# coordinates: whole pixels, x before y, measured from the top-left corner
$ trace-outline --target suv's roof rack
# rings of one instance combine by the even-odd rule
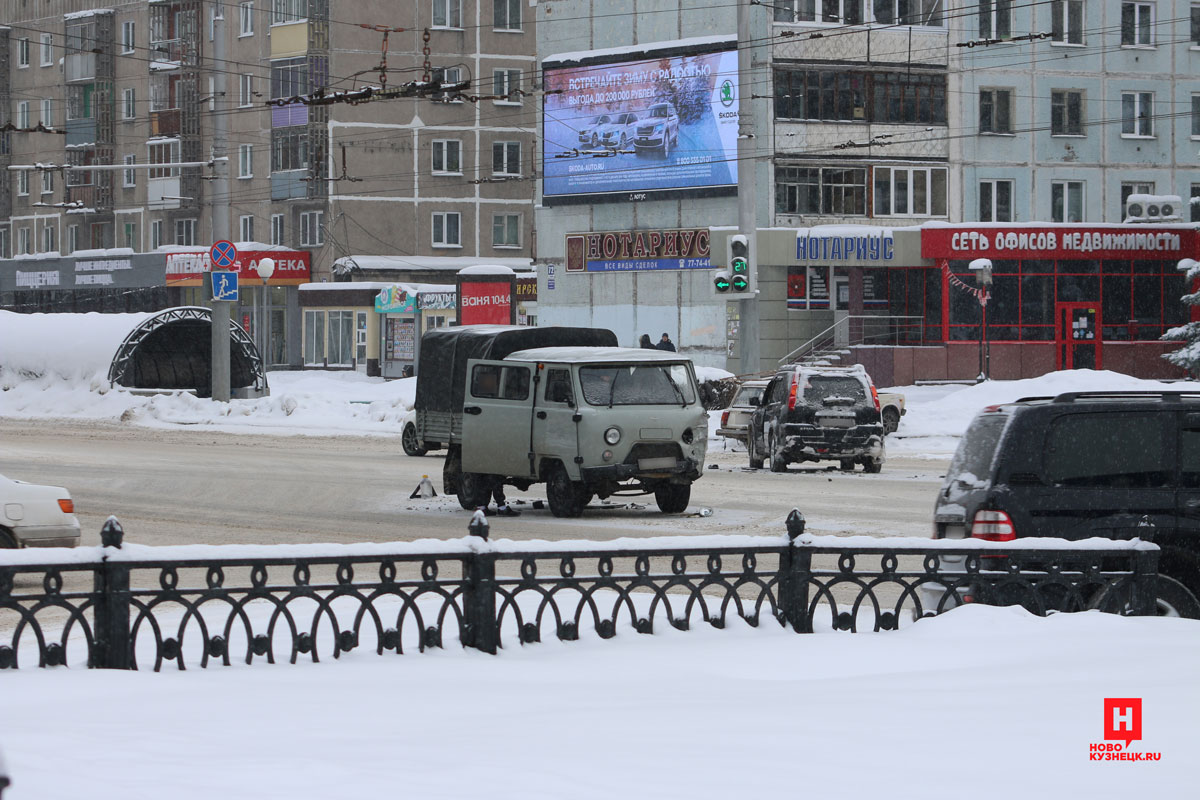
[[[1166,401],[1179,401],[1186,397],[1200,399],[1200,390],[1190,391],[1165,391],[1143,390],[1133,390],[1129,391],[1086,391],[1061,393],[1053,398],[1054,403],[1069,403],[1081,399],[1158,399]],[[1041,398],[1026,398],[1030,399],[1043,399]]]

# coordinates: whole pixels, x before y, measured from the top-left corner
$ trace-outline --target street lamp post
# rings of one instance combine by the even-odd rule
[[[269,345],[268,302],[268,282],[275,270],[275,261],[269,257],[264,257],[259,260],[256,268],[263,285],[263,291],[262,314],[260,318],[261,342],[260,353],[263,363],[263,370],[265,374],[268,359],[267,351]]]
[[[978,287],[981,312],[981,322],[979,356],[979,373],[976,381],[990,380],[990,342],[987,335],[987,304],[993,279],[992,273],[993,265],[990,259],[980,258],[970,262],[968,266],[970,270],[974,271]]]

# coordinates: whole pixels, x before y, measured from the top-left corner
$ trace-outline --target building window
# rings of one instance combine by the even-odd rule
[[[1064,44],[1082,45],[1084,41],[1084,33],[1083,16],[1084,4],[1083,0],[1053,0],[1051,4],[1052,26],[1052,41]]]
[[[20,38],[18,41],[18,66],[21,68],[30,67],[30,43],[28,38]]]
[[[493,142],[492,170],[494,174],[499,175],[519,176],[521,172],[521,143],[513,141]]]
[[[494,0],[494,28],[498,30],[513,31],[520,31],[522,27],[521,18],[520,0]]]
[[[41,194],[52,194],[54,190],[54,173],[48,169],[41,172]]]
[[[239,36],[249,36],[254,34],[254,2],[242,2],[239,6]]]
[[[462,28],[462,0],[433,0],[433,27]]]
[[[874,167],[874,201],[873,216],[946,216],[946,200],[947,170],[939,168]]]
[[[324,244],[323,219],[324,211],[310,211],[299,214],[300,228],[300,246],[305,247],[316,247]]]
[[[239,180],[253,177],[253,166],[252,161],[253,145],[247,144],[239,145],[238,154]]]
[[[521,103],[520,94],[520,83],[521,71],[516,69],[498,69],[493,71],[493,94],[500,98],[494,102],[499,103],[510,103],[517,104]]]
[[[307,18],[307,0],[272,0],[272,24],[284,24],[298,22]]]
[[[239,227],[240,241],[245,242],[250,242],[254,241],[254,217],[251,215],[243,215],[239,217]]]
[[[460,228],[460,214],[456,212],[434,212],[432,216],[432,243],[434,247],[461,247]]]
[[[53,101],[48,98],[44,98],[41,103],[41,120],[44,126],[49,127],[53,127]]]
[[[1190,10],[1191,14],[1190,19],[1190,40],[1193,48],[1200,47],[1200,4],[1193,4]]]
[[[57,243],[56,228],[51,225],[48,225],[43,228],[43,233],[42,252],[51,253],[57,251]]]
[[[515,248],[520,247],[521,214],[498,214],[493,216],[493,246],[499,248]]]
[[[197,232],[197,220],[193,218],[176,220],[174,224],[175,238],[174,244],[181,246],[195,246],[197,242],[196,234]]]
[[[19,101],[17,109],[17,127],[22,128],[30,128],[30,101]]]
[[[122,170],[123,180],[123,187],[128,188],[136,186],[136,170],[131,169]],[[127,165],[131,165],[136,164],[136,155],[125,155],[122,162]]]
[[[138,252],[137,227],[136,223],[128,222],[123,224],[123,246],[135,252]]]
[[[29,170],[22,170],[17,172],[17,195],[29,195]]]
[[[784,0],[770,4],[774,10],[774,20],[780,22],[822,22],[836,24],[858,25],[864,22],[863,0],[809,0]],[[885,7],[892,4],[885,2]]]
[[[308,169],[308,140],[306,126],[295,126],[287,128],[280,128],[272,130],[272,144],[271,167],[272,172],[302,169]]]
[[[0,258],[10,258],[11,256],[9,249],[9,229],[5,228],[0,228]]]
[[[1190,204],[1190,222],[1200,222],[1200,183],[1191,183]]]
[[[150,243],[150,248],[154,250],[163,246],[163,226],[164,224],[162,220],[151,220]]]
[[[1009,89],[980,89],[979,104],[980,118],[979,127],[980,133],[1005,134],[1012,134],[1012,103],[1013,91]]]
[[[1200,94],[1193,94],[1191,97],[1191,136],[1193,139],[1200,138]]]
[[[40,65],[44,67],[53,65],[54,61],[53,56],[53,34],[47,33],[42,33],[40,39]]]
[[[1012,207],[1013,182],[1009,180],[985,180],[979,182],[979,222],[1014,222]]]
[[[808,215],[866,216],[867,170],[863,168],[837,167],[778,167],[775,172],[776,186],[776,213]]]
[[[978,10],[979,36],[986,39],[997,38],[1006,38],[1011,37],[1012,0],[979,0]]]
[[[148,163],[166,165],[174,164],[179,162],[180,143],[177,139],[165,142],[157,143],[148,145]],[[164,166],[150,169],[148,177],[152,179],[159,178],[170,178],[179,177],[181,170],[177,167]]]
[[[1084,136],[1084,93],[1080,90],[1052,90],[1051,97],[1051,136]]]
[[[1153,3],[1122,2],[1121,7],[1121,45],[1126,46],[1153,46],[1154,42],[1153,31],[1153,15],[1154,7]]]
[[[326,315],[324,311],[314,310],[304,310],[304,349],[303,358],[305,365],[324,366],[325,356],[325,325]]]
[[[1052,181],[1051,186],[1052,222],[1084,222],[1084,181]]]
[[[462,81],[462,71],[460,67],[447,67],[445,68],[435,68],[432,75],[433,79],[443,85],[456,84]],[[431,95],[431,99],[436,101],[462,103],[462,99],[444,92],[438,92]]]
[[[1127,92],[1121,94],[1122,104],[1122,136],[1137,137],[1153,137],[1153,92]]]
[[[1142,194],[1151,195],[1155,193],[1155,184],[1144,182],[1122,182],[1120,189],[1120,208],[1121,220],[1125,220],[1128,216],[1128,207],[1129,197],[1134,194]]]
[[[253,74],[241,74],[239,77],[239,106],[246,107],[253,105]]]
[[[885,25],[897,25],[943,27],[943,0],[874,0],[872,5],[874,22]]]
[[[942,73],[898,72],[859,72],[843,70],[777,69],[774,74],[775,114],[777,118],[829,121],[852,121],[856,122],[946,124],[946,75]]]
[[[134,52],[136,43],[135,35],[136,27],[134,21],[127,21],[122,23],[121,44],[121,51],[126,54]]]
[[[304,95],[310,93],[308,62],[306,57],[295,58],[273,61],[271,65],[271,99],[281,99]]]
[[[122,90],[122,119],[127,120],[132,120],[136,118],[136,96],[134,88],[126,88]]]
[[[19,254],[27,255],[32,254],[31,232],[29,227],[22,227],[18,229],[17,252]]]
[[[76,223],[68,226],[67,231],[68,236],[67,241],[67,253],[69,254],[75,252],[78,248],[78,239],[79,227]]]
[[[462,173],[461,164],[461,140],[433,140],[432,145],[432,174],[453,174],[457,175]]]
[[[270,218],[271,226],[271,245],[285,245],[285,229],[284,225],[285,215],[281,214],[272,214]]]

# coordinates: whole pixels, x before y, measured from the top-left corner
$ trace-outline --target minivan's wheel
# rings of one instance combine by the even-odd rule
[[[768,442],[770,465],[771,472],[786,472],[788,463],[779,448],[773,433],[768,438]]]
[[[584,505],[581,501],[583,492],[569,476],[564,466],[560,463],[556,463],[550,469],[546,482],[547,497],[551,512],[554,516],[568,518],[580,516]]]
[[[667,514],[674,514],[681,513],[686,510],[690,500],[691,484],[664,484],[654,489],[655,500],[661,512]]]
[[[492,477],[478,473],[462,472],[459,477],[457,496],[461,506],[465,509],[472,510],[489,503]]]
[[[882,409],[882,421],[885,433],[892,433],[897,430],[900,420],[900,412],[895,408],[890,406]]]
[[[426,448],[422,447],[417,435],[416,426],[409,422],[405,426],[402,432],[402,447],[405,454],[414,457],[424,456],[427,452]]]
[[[764,464],[764,460],[761,454],[758,453],[758,449],[756,443],[756,437],[752,431],[748,429],[747,445],[749,462],[750,469],[762,469]]]

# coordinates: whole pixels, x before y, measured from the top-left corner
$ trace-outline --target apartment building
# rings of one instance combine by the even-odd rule
[[[531,78],[535,42],[526,17],[534,11],[516,0],[428,0],[399,6],[378,0],[335,7],[326,0],[142,1],[89,10],[81,0],[5,1],[0,51],[0,127],[12,123],[0,140],[0,307],[21,311],[128,311],[209,302],[201,282],[207,248],[218,238],[237,243],[243,288],[235,317],[250,329],[265,323],[270,329],[269,361],[278,365],[362,363],[365,326],[356,313],[307,315],[322,331],[305,335],[300,283],[355,280],[354,255],[393,256],[398,269],[444,275],[465,260],[528,266],[533,254],[532,210],[534,109]],[[339,97],[369,86],[395,90],[386,98],[337,103]],[[257,259],[269,253],[283,266],[265,285],[253,270]],[[387,281],[377,268],[369,278]]]

